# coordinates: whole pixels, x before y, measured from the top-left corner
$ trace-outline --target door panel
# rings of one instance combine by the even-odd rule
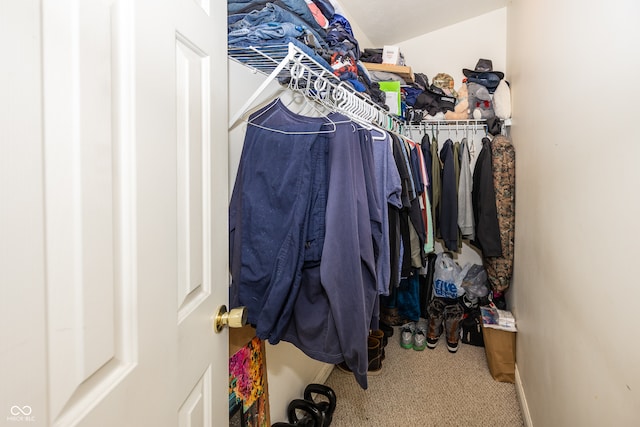
[[[14,233],[3,233],[3,263],[6,249],[11,254],[13,286],[10,295],[16,306],[6,312],[21,320],[1,348],[2,395],[17,414],[7,421],[29,421],[32,426],[199,426],[226,425],[228,421],[228,332],[214,333],[212,325],[215,309],[228,301],[227,206],[228,196],[226,10],[224,2],[183,0],[30,0],[10,6],[19,27],[34,40],[42,40],[42,47],[32,42],[28,54],[42,59],[41,75],[21,75],[22,92],[42,102],[42,109],[21,109],[7,117],[28,136],[33,158],[16,149],[16,167],[3,168],[3,183],[20,176],[24,181],[12,184],[26,196],[5,198],[34,213],[20,217],[18,208],[10,210]],[[19,266],[35,262],[32,275],[23,275]],[[18,250],[26,236],[32,244],[29,251]],[[28,181],[22,170],[35,172]]]
[[[126,148],[133,142],[125,137],[127,120],[121,117],[131,112],[119,108],[118,101],[132,98],[125,88],[132,87],[131,76],[124,76],[117,67],[128,67],[125,42],[131,42],[131,30],[127,27],[125,10],[118,9],[114,1],[92,2],[67,2],[43,3],[44,96],[45,232],[47,266],[46,287],[50,415],[57,425],[67,425],[98,402],[97,397],[111,391],[132,369],[136,362],[136,341],[130,339],[138,313],[133,312],[135,289],[130,270],[135,268],[135,258],[129,249],[136,246],[136,237],[124,224],[132,224],[134,208],[132,201],[133,180],[123,172],[132,164],[132,151]]]
[[[211,143],[209,128],[210,124],[209,91],[210,83],[209,56],[184,37],[178,34],[176,41],[176,100],[178,187],[178,317],[180,322],[211,294],[211,284],[209,279],[210,265],[210,239],[205,238],[209,233],[210,206],[206,197],[210,190],[210,167],[209,148]]]
[[[179,427],[212,427],[212,416],[213,411],[212,406],[211,390],[212,376],[212,369],[210,365],[179,409]]]

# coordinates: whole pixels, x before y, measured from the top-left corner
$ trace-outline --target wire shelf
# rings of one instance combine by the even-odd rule
[[[297,47],[291,44],[285,45],[261,46],[239,47],[228,46],[228,56],[235,61],[249,67],[266,75],[270,75],[279,65],[283,65],[282,70],[274,77],[285,78],[290,75],[290,69],[294,59],[297,62],[301,63],[318,74],[324,74],[325,77],[332,78],[337,81],[337,77],[332,74],[331,71],[324,67],[304,53]]]
[[[401,118],[390,114],[383,108],[358,92],[335,76],[332,71],[321,65],[295,45],[290,43],[286,45],[241,47],[228,47],[228,54],[229,58],[252,69],[267,75],[267,79],[247,101],[237,114],[230,121],[230,128],[235,125],[242,115],[248,110],[255,100],[271,81],[277,79],[282,83],[289,82],[289,87],[302,93],[309,98],[330,106],[335,110],[357,121],[370,123],[388,130],[399,131],[404,122]],[[297,80],[303,80],[305,85],[300,85]],[[290,84],[292,80],[296,80],[294,85]]]

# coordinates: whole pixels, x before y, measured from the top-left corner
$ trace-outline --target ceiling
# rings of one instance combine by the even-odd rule
[[[398,43],[457,23],[507,6],[508,0],[338,0],[350,22],[355,20],[357,25],[376,47]]]

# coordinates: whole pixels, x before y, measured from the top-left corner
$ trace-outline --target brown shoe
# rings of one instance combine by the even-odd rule
[[[381,372],[382,366],[382,345],[381,341],[377,339],[370,336],[368,339],[368,375],[377,375]]]
[[[385,351],[384,347],[386,346],[388,341],[383,331],[381,330],[375,330],[371,331],[369,336],[379,341],[381,345],[381,359],[384,360],[385,358]]]

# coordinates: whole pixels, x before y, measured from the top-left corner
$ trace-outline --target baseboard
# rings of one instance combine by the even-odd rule
[[[325,364],[320,370],[315,377],[313,381],[313,383],[320,384],[324,384],[333,370],[334,366],[333,364]]]
[[[517,362],[515,368],[515,379],[516,393],[518,398],[525,427],[533,427],[533,425],[530,414],[526,398],[522,384],[519,372]]]

